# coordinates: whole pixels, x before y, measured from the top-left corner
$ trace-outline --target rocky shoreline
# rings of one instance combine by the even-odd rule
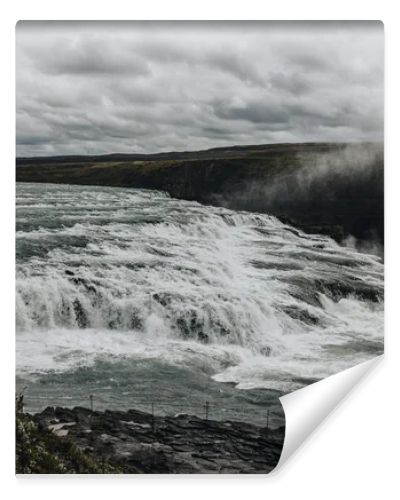
[[[36,415],[17,414],[17,473],[55,473],[64,468],[66,473],[159,473],[164,474],[179,473],[269,473],[277,464],[281,454],[284,438],[284,427],[270,429],[242,422],[206,420],[192,415],[182,414],[172,417],[156,416],[136,410],[120,411],[93,411],[80,407],[73,408],[49,407]],[[50,446],[46,459],[31,458],[28,465],[27,448],[33,441],[42,450]],[[60,467],[48,464],[53,454],[60,463]],[[24,442],[29,433],[26,429],[33,433],[31,440]],[[71,459],[71,454],[80,458]],[[29,456],[36,456],[34,450]]]

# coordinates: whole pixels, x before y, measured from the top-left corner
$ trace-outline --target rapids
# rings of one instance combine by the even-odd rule
[[[255,394],[285,393],[368,359],[383,352],[383,265],[380,258],[340,246],[328,237],[306,234],[267,215],[235,211],[171,198],[162,192],[117,188],[17,183],[16,277],[17,385],[30,385],[30,392],[50,404],[50,397],[83,398],[88,384],[96,389],[107,405],[118,392],[140,400],[141,390],[158,398],[167,394],[170,401],[192,394],[222,394],[240,406],[247,390]],[[43,396],[43,383],[48,388]]]

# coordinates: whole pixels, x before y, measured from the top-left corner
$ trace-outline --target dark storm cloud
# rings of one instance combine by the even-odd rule
[[[279,142],[381,140],[383,135],[383,27],[378,23],[277,23],[45,23],[27,23],[17,25],[17,152],[18,156],[84,153],[139,152],[198,149],[225,145]]]
[[[284,105],[262,102],[264,101],[258,102],[256,101],[238,105],[226,103],[217,103],[215,107],[215,112],[218,117],[230,120],[243,120],[255,123],[274,124],[280,125],[288,122],[290,118],[288,107]]]
[[[142,56],[135,53],[134,48],[128,44],[108,43],[101,37],[90,34],[86,37],[73,37],[73,30],[70,38],[64,36],[59,38],[54,35],[54,39],[48,44],[35,43],[31,46],[27,45],[25,49],[25,56],[33,60],[37,69],[42,73],[49,76],[56,75],[87,76],[92,75],[113,75],[126,74],[139,76],[149,73],[149,66]],[[39,51],[40,57],[36,58]]]

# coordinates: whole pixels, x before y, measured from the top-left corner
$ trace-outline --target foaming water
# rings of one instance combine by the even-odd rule
[[[383,349],[383,265],[377,257],[339,246],[328,237],[305,234],[267,215],[239,212],[171,198],[160,192],[115,188],[17,184],[17,280],[16,284],[17,336],[17,371],[21,379],[71,380],[71,373],[93,369],[101,379],[100,365],[124,366],[122,379],[129,376],[131,386],[141,382],[132,378],[138,364],[168,367],[176,372],[176,391],[187,382],[179,370],[197,374],[220,387],[222,381],[237,389],[265,389],[288,392],[379,354]]]

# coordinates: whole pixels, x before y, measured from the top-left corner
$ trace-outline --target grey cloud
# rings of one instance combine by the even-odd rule
[[[381,140],[383,136],[383,31],[380,24],[329,24],[211,23],[126,23],[122,24],[70,23],[57,24],[49,23],[20,23],[17,28],[16,94],[17,98],[17,155],[127,152],[148,152],[206,148],[224,145],[276,142]]]
[[[143,44],[139,46],[140,52],[150,61],[160,64],[179,64],[194,68],[196,72],[202,67],[207,67],[215,71],[226,73],[245,82],[251,82],[263,85],[264,81],[258,68],[254,61],[248,58],[248,54],[244,54],[237,51],[237,49],[229,44],[222,44],[218,43],[211,45],[202,43],[196,44],[190,47],[169,42],[162,45],[152,42],[148,44]]]
[[[258,101],[244,104],[232,105],[223,102],[221,103],[216,103],[215,110],[216,115],[222,118],[230,120],[244,120],[256,123],[272,123],[283,124],[288,122],[290,117],[288,110],[282,105],[271,103],[267,104],[263,102],[256,102]]]
[[[268,82],[272,88],[292,94],[298,95],[306,93],[312,91],[313,86],[312,81],[303,74],[294,73],[286,74],[282,71],[278,72],[271,72]]]
[[[79,76],[100,75],[135,75],[137,76],[149,74],[149,66],[144,59],[134,53],[129,46],[110,43],[102,38],[91,36],[87,38],[70,39],[63,37],[50,46],[44,47],[40,57],[37,61],[37,68],[43,73],[49,75],[75,75]],[[35,50],[31,56],[35,58]]]

